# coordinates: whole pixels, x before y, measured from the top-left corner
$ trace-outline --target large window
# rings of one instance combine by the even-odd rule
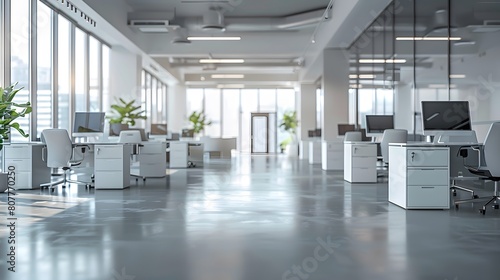
[[[26,0],[18,0],[14,1],[11,1],[11,15],[16,15],[11,17],[11,44],[10,48],[11,52],[11,83],[18,83],[18,86],[23,88],[16,96],[13,102],[22,103],[30,101],[29,91],[30,91],[30,53],[30,40],[29,35],[31,31],[30,26],[30,1]],[[18,121],[25,132],[30,134],[30,125],[29,118],[19,118]],[[22,137],[16,132],[12,130],[11,139],[12,142],[23,141],[28,141],[28,139]]]
[[[50,8],[38,0],[37,23],[37,93],[37,114],[36,119],[37,137],[40,137],[42,131],[52,127],[52,75],[53,71],[52,62],[52,12]]]
[[[70,130],[70,102],[71,82],[70,67],[71,31],[71,23],[63,16],[59,15],[58,20],[58,85],[57,89],[58,93],[58,127]]]
[[[286,132],[278,129],[279,123],[284,113],[295,110],[295,91],[291,89],[233,89],[192,88],[187,90],[186,109],[188,115],[195,111],[205,111],[208,120],[212,121],[212,125],[205,129],[204,135],[212,137],[238,137],[238,150],[245,152],[250,152],[251,117],[251,113],[276,113],[271,115],[272,122],[269,128],[272,135],[271,140],[270,147],[275,147],[290,135]],[[185,127],[189,127],[188,122]]]
[[[147,117],[145,124],[146,129],[149,130],[151,123],[167,123],[167,110],[165,109],[167,105],[167,85],[162,82],[158,77],[156,77],[147,71],[143,70],[141,74],[141,102],[142,110],[144,110]]]
[[[87,64],[86,62],[88,57],[87,54],[87,47],[86,49],[88,35],[78,28],[75,28],[75,65],[74,69],[75,93],[74,105],[75,111],[80,112],[87,111],[87,98],[86,94],[87,78]]]
[[[10,63],[10,75],[2,76],[2,81],[6,84],[16,84],[23,89],[17,94],[14,101],[19,103],[31,101],[35,111],[27,117],[18,119],[22,129],[30,135],[30,139],[21,137],[16,131],[12,131],[11,139],[13,142],[34,140],[40,136],[42,130],[55,126],[70,130],[73,111],[101,111],[102,96],[109,94],[109,57],[110,49],[96,38],[91,36],[84,30],[63,15],[52,9],[41,0],[9,0],[6,6],[11,8],[6,13],[10,23],[10,30],[5,30],[5,34],[10,34],[10,44],[9,48],[2,49],[2,63],[7,59]],[[31,123],[35,128],[35,132],[30,129]],[[4,43],[6,38],[1,38]]]

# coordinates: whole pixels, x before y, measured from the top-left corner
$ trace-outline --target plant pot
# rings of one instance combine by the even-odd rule
[[[288,157],[298,157],[299,145],[295,143],[291,143],[286,146],[286,153]]]
[[[129,125],[127,124],[110,124],[110,131],[109,135],[112,136],[119,136],[120,132],[123,130],[127,130],[129,129]]]
[[[4,193],[7,190],[8,186],[8,173],[6,173],[0,172],[0,193]]]

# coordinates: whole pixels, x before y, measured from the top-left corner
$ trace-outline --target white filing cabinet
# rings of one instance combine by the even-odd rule
[[[41,184],[50,182],[51,171],[42,159],[42,152],[44,145],[42,144],[18,144],[4,145],[3,149],[4,155],[4,170],[8,170],[11,165],[15,168],[15,184],[13,187],[16,189],[34,189],[39,188]]]
[[[422,146],[398,144],[390,144],[389,149],[389,202],[393,203],[405,209],[449,209],[449,148],[437,146]]]
[[[131,146],[127,144],[115,144],[111,145],[94,145],[94,165],[95,185],[95,189],[124,189],[130,185],[130,164]]]
[[[312,164],[321,164],[322,156],[321,152],[322,146],[322,142],[318,140],[316,141],[310,141],[309,144],[309,163]]]
[[[344,147],[344,180],[353,183],[377,183],[377,171],[376,167],[377,159],[377,147],[376,143],[364,142],[345,142]]]
[[[309,158],[309,142],[311,141],[304,140],[302,141],[300,141],[299,152],[299,159],[303,159],[308,160]]]
[[[344,170],[344,146],[343,142],[337,141],[324,141],[322,144],[322,159],[321,161],[323,170]]]
[[[186,168],[188,165],[188,142],[182,141],[173,141],[169,143],[170,157],[170,168]]]
[[[139,173],[133,175],[144,177],[164,177],[166,174],[166,142],[143,142],[139,153],[137,157],[139,164]]]

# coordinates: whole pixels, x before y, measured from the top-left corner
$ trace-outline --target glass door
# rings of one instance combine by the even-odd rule
[[[269,113],[251,113],[251,153],[269,153]]]

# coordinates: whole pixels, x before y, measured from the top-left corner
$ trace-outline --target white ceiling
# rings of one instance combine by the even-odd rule
[[[331,0],[162,0],[83,0],[152,57],[161,65],[179,79],[187,84],[199,85],[204,82],[198,78],[215,73],[231,73],[245,74],[245,80],[253,84],[258,83],[259,77],[266,76],[265,84],[269,84],[274,80],[277,86],[292,86],[299,80],[313,81],[318,79],[321,71],[311,72],[310,76],[303,74],[307,68],[322,68],[314,63],[319,62],[323,48],[344,46],[351,43],[368,24],[386,7],[390,0],[335,0],[327,20],[322,17]],[[168,33],[143,33],[127,25],[127,20],[142,19],[155,19],[159,16],[168,20],[171,27]],[[172,44],[176,35],[172,28],[185,28],[189,36],[242,36],[241,41],[223,42],[192,42],[188,44]],[[212,9],[218,9],[224,16],[226,31],[222,32],[202,30],[203,16]],[[211,57],[216,58],[244,58],[246,63],[239,65],[200,65],[198,59]],[[237,83],[233,80],[224,80],[216,81],[210,80],[211,83]],[[314,33],[317,43],[311,44]]]

